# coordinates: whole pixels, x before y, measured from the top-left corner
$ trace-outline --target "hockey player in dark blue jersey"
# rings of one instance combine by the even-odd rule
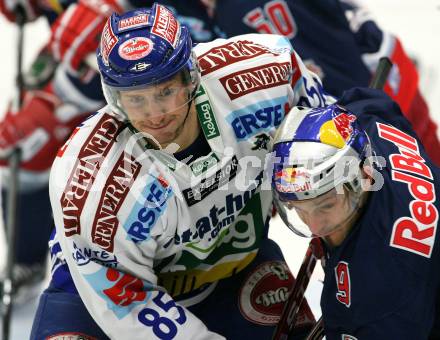
[[[440,171],[431,161],[397,105],[384,94],[376,90],[358,88],[346,92],[337,103],[325,108],[292,110],[278,130],[274,142],[272,184],[276,204],[283,221],[296,233],[303,236],[320,237],[326,250],[325,277],[321,303],[326,339],[427,339],[430,335],[438,339],[438,330],[433,326],[438,313],[436,298],[438,294],[440,274],[439,270],[440,246],[437,231],[439,211]]]

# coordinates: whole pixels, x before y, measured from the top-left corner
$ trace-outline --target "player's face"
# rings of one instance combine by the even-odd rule
[[[119,97],[120,104],[124,110],[133,126],[139,131],[150,135],[163,147],[177,140],[182,133],[187,117],[189,92],[188,87],[184,86],[179,75],[170,80],[153,86],[142,89],[127,91],[121,91]],[[191,127],[185,126],[185,128],[193,128]]]
[[[286,202],[288,209],[295,209],[298,215],[301,219],[308,227],[314,236],[324,237],[332,234],[344,227],[354,214],[357,207],[358,200],[353,199],[348,191],[344,187],[344,192],[338,194],[335,188],[331,191],[316,198],[302,201],[292,201]]]

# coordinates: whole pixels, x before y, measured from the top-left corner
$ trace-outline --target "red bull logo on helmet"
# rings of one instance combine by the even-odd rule
[[[294,168],[284,168],[284,169],[277,171],[274,176],[275,184],[277,191],[285,193],[303,192],[307,191],[311,189],[310,177],[308,173]]]
[[[321,127],[319,131],[319,138],[322,143],[340,148],[343,148],[353,132],[352,124],[356,119],[356,115],[348,114],[344,112],[324,123]]]
[[[351,114],[343,113],[342,113],[332,119],[335,124],[336,128],[342,137],[346,140],[350,137],[353,132],[352,123],[356,120],[356,116]]]

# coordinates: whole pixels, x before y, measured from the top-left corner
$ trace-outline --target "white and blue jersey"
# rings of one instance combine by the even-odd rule
[[[60,245],[77,290],[93,319],[110,338],[217,339],[224,338],[211,330],[186,307],[203,300],[219,280],[232,277],[244,269],[253,261],[266,234],[266,226],[271,213],[272,199],[269,182],[265,184],[264,167],[273,133],[291,107],[298,105],[317,107],[334,102],[333,98],[325,95],[318,77],[308,71],[287,40],[281,36],[252,34],[197,45],[195,49],[202,77],[201,84],[194,103],[203,135],[209,146],[208,154],[188,162],[180,160],[164,151],[150,149],[147,141],[138,137],[107,106],[87,120],[74,131],[70,139],[60,150],[52,168],[50,184],[51,201]]]

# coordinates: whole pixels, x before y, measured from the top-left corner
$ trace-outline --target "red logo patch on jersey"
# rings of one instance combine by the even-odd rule
[[[390,246],[414,253],[425,257],[430,258],[434,246],[439,216],[438,208],[435,206],[436,198],[433,175],[430,168],[426,163],[425,159],[420,155],[420,150],[416,139],[411,136],[392,126],[380,123],[377,123],[379,137],[393,143],[398,149],[398,153],[391,154],[389,157],[392,170],[392,180],[406,184],[409,192],[413,199],[408,204],[408,209],[411,216],[400,216],[394,223],[390,242]]]
[[[161,5],[157,5],[155,14],[154,18],[154,22],[151,31],[152,33],[166,40],[175,48],[180,34],[180,25],[171,12],[165,7]]]
[[[233,73],[221,78],[220,81],[227,93],[230,99],[233,100],[253,92],[273,87],[280,86],[284,84],[288,84],[292,71],[290,62],[283,63],[272,63],[248,69]]]
[[[294,284],[294,279],[287,266],[283,261],[269,261],[261,264],[253,270],[244,282],[240,290],[239,297],[239,305],[241,314],[248,320],[254,323],[264,325],[273,325],[277,324],[281,316],[285,302],[287,301],[290,287]],[[307,303],[303,302],[300,308],[300,312],[297,319],[297,325],[303,326],[314,322],[314,317]]]
[[[154,43],[150,39],[143,37],[138,37],[127,40],[119,46],[118,52],[121,57],[126,60],[137,60],[142,58],[148,55],[152,51]]]
[[[80,233],[80,218],[84,205],[97,174],[105,158],[115,141],[116,136],[122,123],[105,113],[82,146],[75,164],[72,169],[71,174],[60,201],[62,207],[65,235],[69,237]]]
[[[125,273],[121,273],[114,269],[108,268],[106,275],[108,280],[112,282],[116,282],[114,286],[103,291],[106,296],[116,305],[125,307],[136,301],[143,301],[147,297],[147,293],[144,289],[143,281]]]
[[[268,53],[276,54],[271,52],[268,48],[253,42],[245,40],[239,40],[215,47],[198,57],[198,61],[202,76],[237,62],[257,57],[257,56]]]
[[[335,268],[336,287],[337,287],[336,299],[347,307],[350,307],[351,303],[351,286],[349,270],[348,263],[343,261],[340,261]]]
[[[92,228],[92,242],[96,244],[106,251],[112,252],[114,245],[114,237],[116,233],[119,222],[117,216],[117,214],[124,200],[127,195],[132,184],[136,178],[141,168],[140,163],[136,161],[134,157],[124,152],[123,152],[109,175],[102,192],[101,198],[99,202]]]

